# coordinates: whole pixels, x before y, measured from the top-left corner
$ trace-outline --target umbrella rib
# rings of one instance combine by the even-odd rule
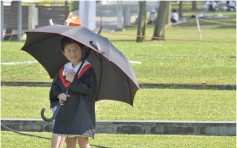
[[[94,53],[96,52],[92,52],[97,58],[101,63],[102,61],[101,55],[100,57],[96,54]]]
[[[98,96],[101,83],[102,73],[102,60],[101,55],[99,56],[96,55],[100,62],[100,78],[98,86],[99,86],[97,91],[96,100],[98,99]]]

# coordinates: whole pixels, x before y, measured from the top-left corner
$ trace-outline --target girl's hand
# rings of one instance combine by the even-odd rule
[[[75,74],[73,70],[70,72],[66,72],[66,80],[70,82],[72,82],[74,80],[75,76]]]
[[[58,95],[59,100],[62,101],[60,100],[66,101],[69,96],[70,98],[70,95],[63,93],[62,93]]]

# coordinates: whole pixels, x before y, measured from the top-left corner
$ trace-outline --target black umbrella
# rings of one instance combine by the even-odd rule
[[[132,105],[136,92],[139,88],[135,75],[131,66],[129,62],[126,58],[108,39],[97,34],[91,31],[84,27],[77,27],[69,26],[58,25],[54,26],[48,26],[42,27],[26,32],[27,36],[27,39],[22,49],[30,54],[46,69],[52,79],[59,70],[67,61],[61,51],[61,41],[63,37],[67,37],[72,39],[78,42],[83,44],[89,48],[92,49],[88,58],[87,59],[92,65],[95,70],[97,79],[97,96],[96,101],[105,99],[121,101]]]

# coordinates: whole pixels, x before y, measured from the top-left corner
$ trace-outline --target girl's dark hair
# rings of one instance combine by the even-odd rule
[[[82,50],[84,45],[73,40],[67,37],[64,37],[61,42],[61,49],[63,52],[66,46],[67,45],[73,43],[75,43],[79,45]]]

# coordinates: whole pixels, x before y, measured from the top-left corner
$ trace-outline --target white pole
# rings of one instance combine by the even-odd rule
[[[79,15],[82,26],[89,27],[87,26],[87,22],[88,14],[87,16],[88,12],[87,3],[89,2],[85,1],[79,1],[80,5],[79,3]]]
[[[88,22],[88,27],[91,31],[92,30],[96,29],[96,1],[94,0],[93,1],[89,1],[89,7]]]
[[[96,27],[96,1],[94,0],[90,1],[80,1],[79,14],[82,26],[84,26],[91,30],[94,30]]]
[[[122,2],[123,1],[119,0],[117,2],[117,29],[115,30],[120,30],[121,31],[123,29],[122,16],[123,11]]]
[[[196,20],[199,33],[200,37],[200,40],[202,40],[202,36],[199,22],[198,17],[196,15]]]
[[[28,28],[29,30],[34,29],[35,29],[35,26],[38,25],[38,10],[36,9],[39,9],[35,7],[35,4],[33,4],[29,6],[28,11]]]

